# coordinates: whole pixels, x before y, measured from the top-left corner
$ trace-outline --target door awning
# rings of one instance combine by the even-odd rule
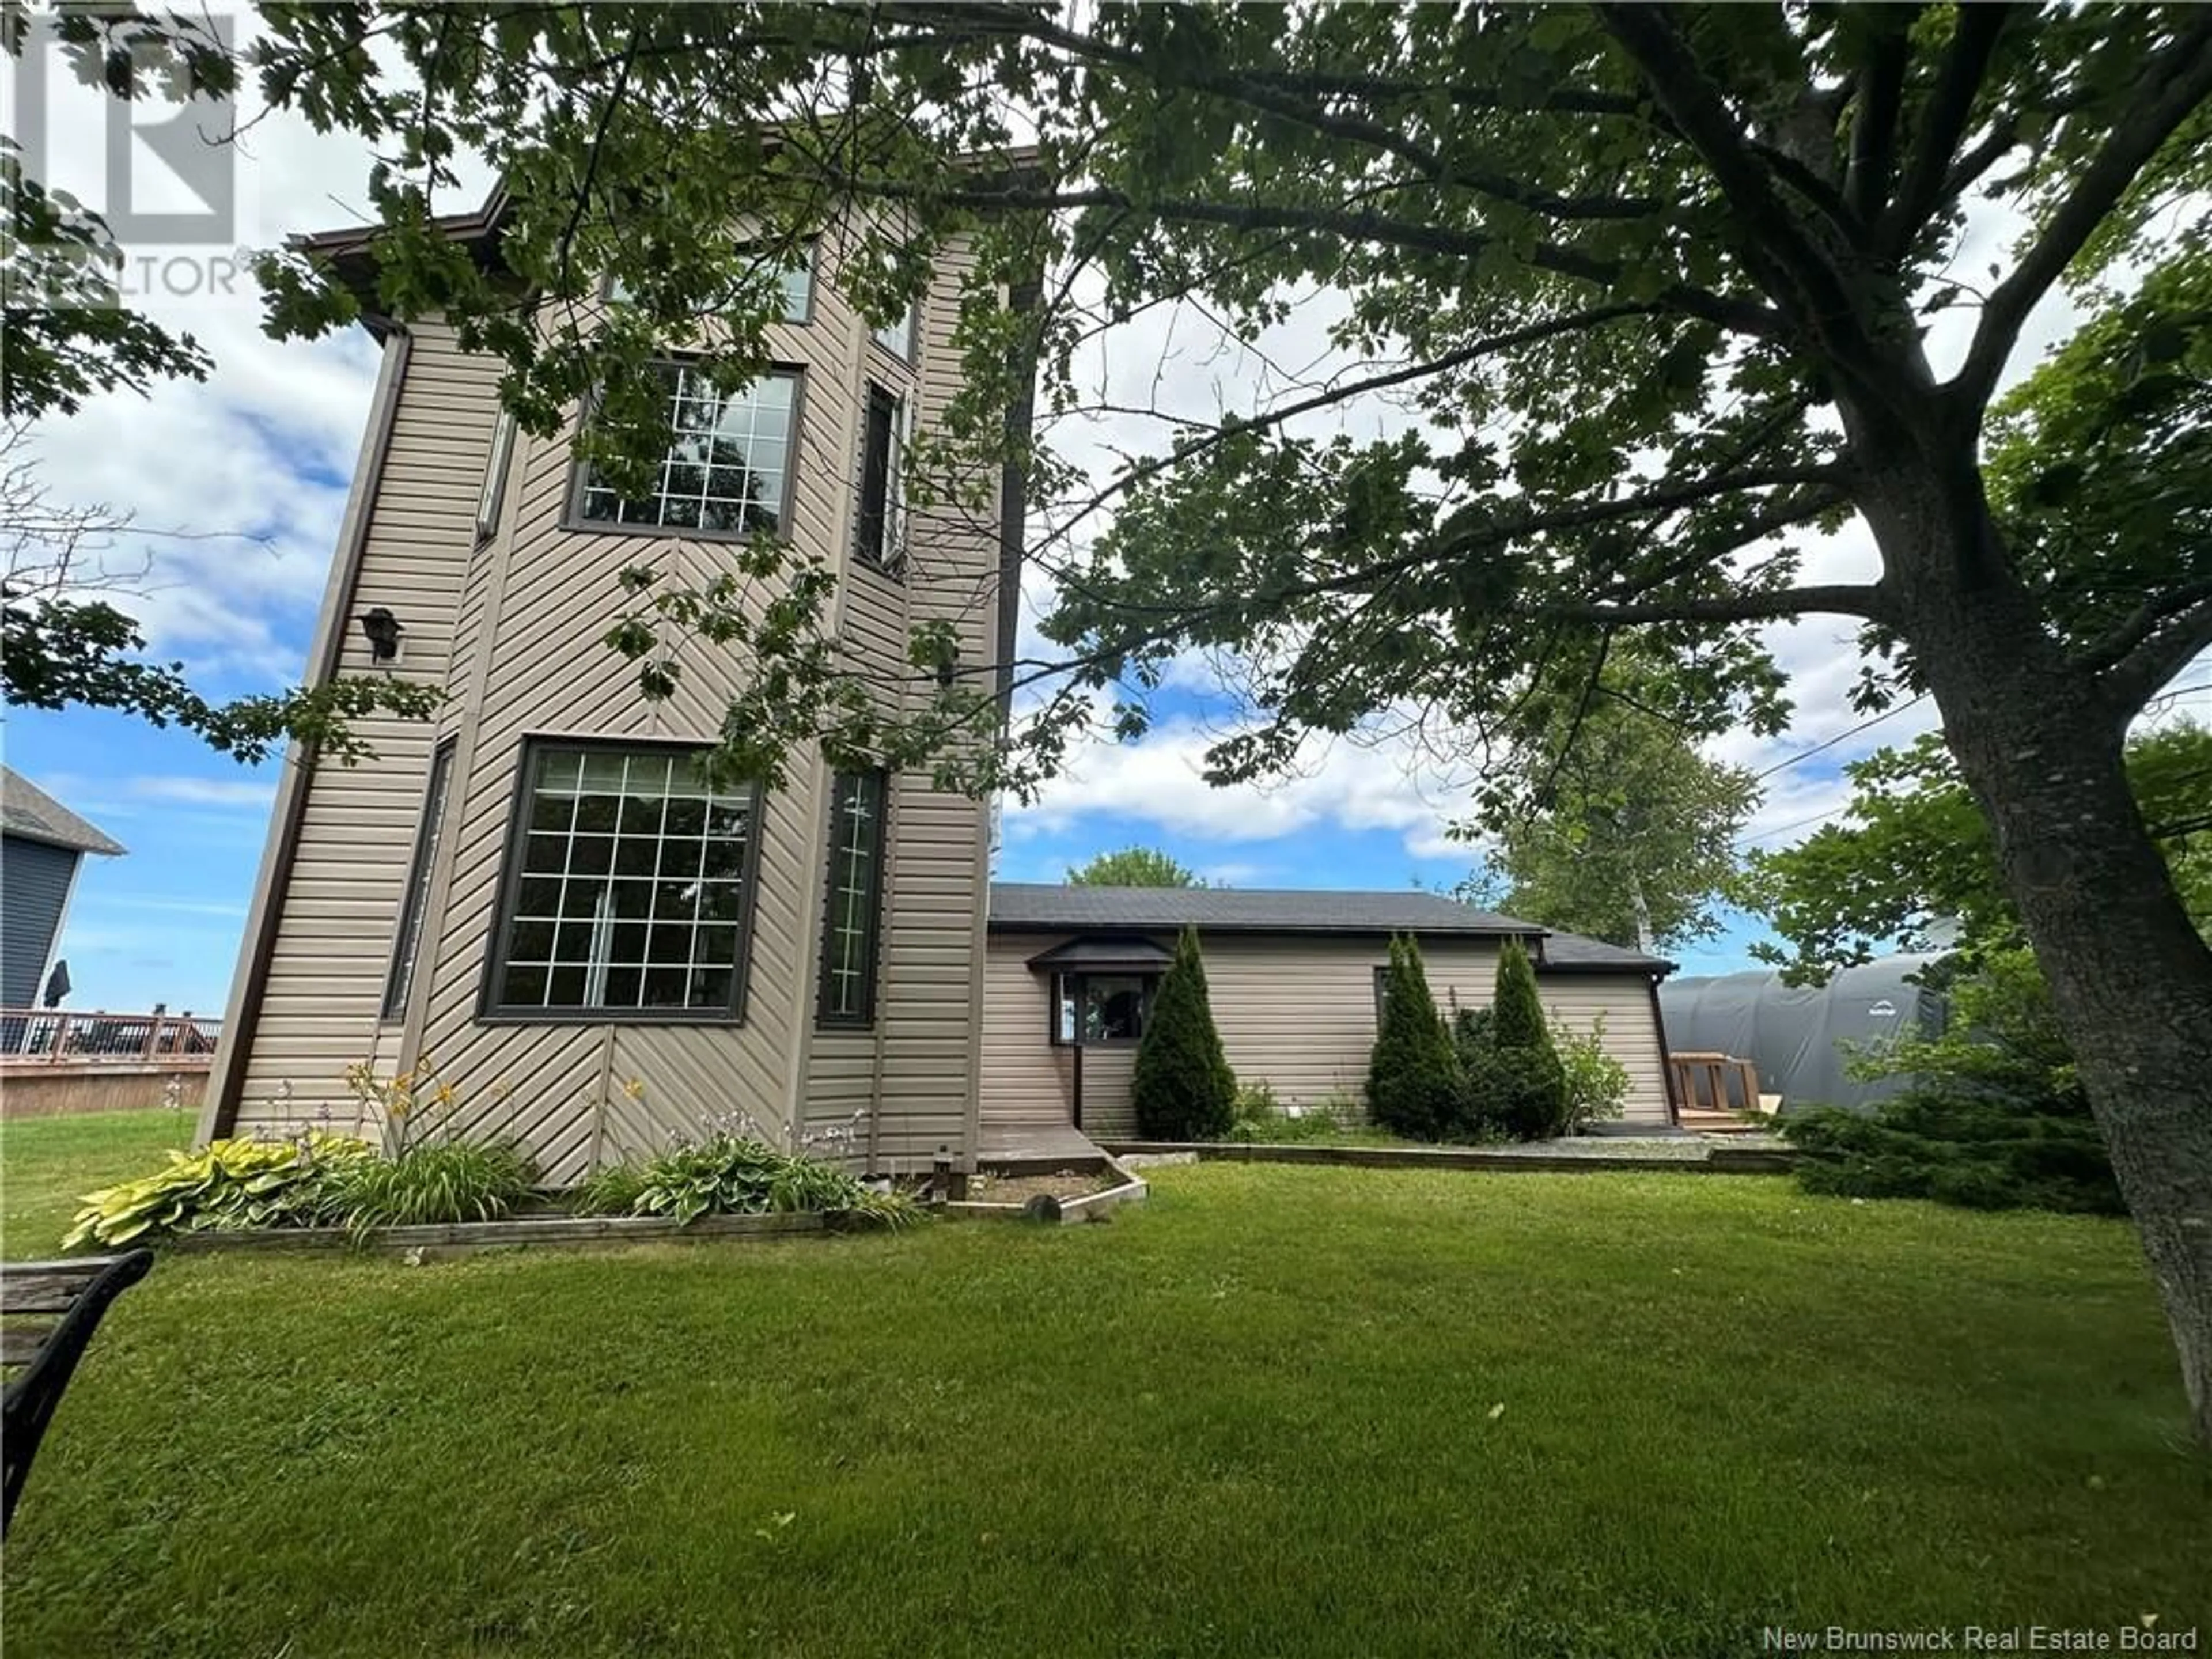
[[[1164,973],[1172,960],[1171,951],[1150,939],[1133,936],[1088,935],[1073,939],[1029,959],[1027,965],[1032,971],[1061,973]]]

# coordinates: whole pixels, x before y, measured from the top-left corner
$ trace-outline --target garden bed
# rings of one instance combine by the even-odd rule
[[[942,1213],[957,1218],[982,1219],[1028,1219],[1054,1225],[1109,1219],[1112,1210],[1125,1203],[1145,1201],[1150,1192],[1146,1181],[1109,1159],[1103,1167],[1087,1170],[1069,1169],[1047,1175],[981,1173],[971,1182],[969,1199],[938,1206]]]
[[[1791,1170],[1795,1155],[1785,1146],[1718,1146],[1700,1139],[1678,1136],[1638,1140],[1614,1135],[1494,1146],[1378,1146],[1309,1142],[1283,1145],[1230,1141],[1218,1142],[1112,1141],[1107,1149],[1115,1154],[1194,1154],[1198,1159],[1388,1168],[1537,1171],[1665,1170],[1712,1174],[1781,1174]]]
[[[423,1259],[494,1249],[555,1244],[565,1248],[702,1240],[764,1240],[847,1230],[857,1224],[842,1212],[704,1215],[683,1224],[665,1217],[588,1216],[540,1212],[489,1221],[385,1227],[363,1234],[342,1227],[221,1231],[182,1233],[150,1242],[158,1249],[192,1252],[241,1250],[286,1254],[354,1250]]]

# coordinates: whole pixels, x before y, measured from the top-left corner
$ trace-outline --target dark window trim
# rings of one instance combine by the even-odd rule
[[[582,511],[588,478],[588,464],[579,458],[570,462],[570,478],[560,526],[565,532],[592,535],[732,543],[750,542],[757,532],[661,525],[641,525],[586,519]],[[793,518],[807,392],[807,372],[805,364],[776,361],[763,369],[763,376],[787,378],[793,385],[782,495],[778,506],[779,526],[772,539],[783,545],[793,540]],[[672,354],[651,360],[655,365],[683,368],[700,361],[699,354]]]
[[[891,787],[890,775],[884,768],[876,767],[860,772],[833,772],[831,781],[827,840],[832,865],[825,874],[819,968],[816,1007],[816,1025],[817,1030],[868,1030],[874,1026],[878,1006],[884,921],[884,878],[890,834]],[[835,1012],[829,1006],[831,981],[830,945],[836,889],[835,864],[838,846],[837,825],[842,787],[848,778],[872,776],[878,783],[877,834],[868,876],[869,933],[861,984],[862,1012],[856,1014]]]
[[[529,805],[529,783],[536,754],[544,748],[630,751],[659,750],[697,755],[714,746],[708,741],[678,738],[568,734],[547,732],[525,733],[519,744],[508,787],[512,797],[497,901],[477,1002],[477,1022],[483,1024],[593,1025],[706,1025],[742,1027],[745,1022],[761,852],[769,796],[763,785],[753,783],[753,804],[744,864],[732,1001],[727,1011],[599,1008],[534,1009],[500,1006],[495,1000],[507,955],[507,936],[522,872],[521,853]]]
[[[1388,964],[1373,966],[1372,972],[1376,1021],[1378,1032],[1382,1024],[1387,1000],[1388,981],[1390,969]]]
[[[1103,971],[1053,972],[1049,976],[1048,1004],[1048,1036],[1049,1046],[1057,1048],[1091,1048],[1110,1049],[1134,1048],[1142,1042],[1142,1022],[1138,1036],[1124,1038],[1103,1038],[1094,1041],[1085,1038],[1081,1029],[1081,1014],[1089,981],[1095,979],[1137,979],[1140,984],[1142,1021],[1149,1022],[1151,1006],[1163,973],[1112,969]],[[1078,1016],[1078,1032],[1073,1040],[1061,1038],[1060,1018],[1063,988],[1073,986]]]
[[[479,548],[495,538],[504,514],[506,489],[518,435],[518,424],[514,415],[503,408],[498,413],[477,508],[474,543]]]
[[[380,1024],[404,1020],[424,932],[428,929],[431,865],[442,834],[442,822],[449,805],[452,766],[458,738],[450,734],[438,741],[434,747],[406,881],[403,889],[380,1010]]]
[[[860,404],[862,417],[856,494],[858,503],[854,523],[853,562],[856,566],[903,586],[905,561],[902,557],[895,563],[886,556],[894,529],[894,505],[901,493],[896,472],[903,462],[900,430],[906,402],[904,395],[873,380],[866,380]],[[888,405],[891,425],[886,459],[884,499],[878,548],[873,556],[866,551],[862,529],[867,511],[867,476],[870,421],[878,398]]]

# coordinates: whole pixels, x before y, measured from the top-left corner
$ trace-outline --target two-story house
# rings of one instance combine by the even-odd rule
[[[818,753],[792,755],[783,787],[708,787],[688,763],[716,733],[743,665],[697,652],[665,701],[642,697],[634,668],[605,646],[624,568],[648,560],[688,583],[726,572],[743,538],[765,530],[828,562],[838,578],[831,626],[848,661],[888,699],[922,696],[906,662],[909,628],[936,617],[953,624],[964,662],[994,663],[1018,550],[1018,483],[986,480],[990,507],[903,510],[898,446],[941,410],[961,373],[951,337],[966,264],[955,248],[901,324],[873,327],[835,282],[835,235],[786,276],[771,373],[726,397],[674,360],[666,368],[675,438],[656,489],[642,499],[617,496],[557,438],[520,434],[499,407],[496,362],[460,351],[450,328],[367,316],[383,363],[313,647],[310,674],[397,674],[444,692],[434,720],[362,721],[376,757],[356,766],[286,764],[201,1127],[203,1137],[357,1121],[349,1068],[432,1073],[458,1090],[457,1127],[520,1137],[555,1182],[729,1115],[794,1139],[850,1125],[848,1155],[879,1170],[923,1168],[942,1147],[969,1162],[975,1139],[989,829],[986,807],[909,774],[832,769]],[[444,228],[495,259],[501,210],[497,199]],[[368,291],[364,231],[308,239]]]

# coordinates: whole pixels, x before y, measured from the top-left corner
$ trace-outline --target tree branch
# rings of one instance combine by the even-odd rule
[[[1881,216],[1876,244],[1893,258],[1901,257],[1932,214],[1947,200],[1943,189],[1957,149],[1969,126],[1976,98],[1985,78],[1998,40],[2013,17],[2014,6],[1992,3],[1958,7],[1954,35],[1922,116],[1913,150],[1896,196]]]
[[[1498,245],[1493,236],[1374,213],[1263,203],[1236,204],[1181,199],[1139,200],[1118,189],[1041,190],[1018,184],[965,185],[951,188],[850,175],[811,157],[826,181],[854,193],[888,200],[921,200],[982,212],[1047,212],[1097,208],[1127,210],[1172,222],[1216,225],[1233,229],[1301,231],[1474,260]],[[1729,332],[1770,339],[1781,333],[1781,319],[1765,306],[1678,283],[1648,301],[1655,309],[1709,321]],[[1620,262],[1596,258],[1557,242],[1540,242],[1524,256],[1529,266],[1609,289],[1625,275]],[[1425,181],[1405,179],[1396,188],[1426,188]]]
[[[2081,660],[2097,675],[2104,694],[2118,717],[2130,719],[2201,653],[2212,648],[2212,578],[2182,586],[2145,606],[2096,646]]]
[[[1459,186],[1542,216],[1560,220],[1619,221],[1655,216],[1668,205],[1658,198],[1567,197],[1536,190],[1508,174],[1474,170],[1413,139],[1398,125],[1325,108],[1304,94],[1260,76],[1181,64],[1163,67],[1153,55],[1054,24],[1021,7],[962,7],[945,14],[970,24],[982,19],[993,32],[1016,35],[1063,50],[1073,57],[1135,72],[1157,86],[1207,94],[1323,134],[1376,149],[1408,162],[1437,185]],[[935,16],[939,7],[892,8],[892,11]]]
[[[1887,597],[1877,585],[1832,584],[1758,592],[1614,605],[1566,604],[1537,606],[1533,615],[1613,626],[1694,623],[1726,623],[1782,621],[1813,614],[1841,614],[1876,620],[1887,613]]]
[[[2124,104],[2126,113],[2045,224],[2038,240],[1986,302],[1964,365],[1944,393],[1970,410],[1985,407],[2029,313],[2063,274],[2166,141],[2212,94],[2212,12],[2197,15],[2173,46],[2153,59]]]
[[[1911,56],[1910,31],[1918,15],[1918,7],[1883,7],[1867,15],[1868,25],[1875,31],[1858,78],[1843,197],[1847,206],[1862,223],[1873,222],[1887,192],[1894,164],[1903,86]]]
[[[1639,68],[1660,106],[1669,114],[1735,207],[1747,234],[1742,250],[1750,264],[1765,268],[1770,292],[1800,295],[1799,323],[1822,340],[1832,340],[1837,327],[1856,322],[1850,295],[1825,251],[1807,236],[1795,213],[1777,191],[1774,173],[1754,155],[1741,126],[1679,33],[1674,12],[1657,5],[1615,3],[1600,6],[1601,18]],[[1848,363],[1863,343],[1864,330],[1852,326],[1848,337],[1831,346],[1832,359]]]

